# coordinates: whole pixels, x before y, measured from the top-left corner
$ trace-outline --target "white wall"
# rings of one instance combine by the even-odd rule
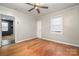
[[[42,38],[46,38],[47,39],[59,41],[68,43],[72,44],[77,45],[79,46],[79,5],[77,6],[76,6],[69,8],[59,11],[50,13],[46,15],[42,16],[39,18],[37,19],[41,19],[42,25],[42,29],[41,34],[42,32]],[[59,15],[63,17],[64,19],[64,33],[63,31],[64,34],[63,35],[59,34],[53,33],[50,32],[50,19],[54,16],[59,16]]]
[[[33,17],[26,13],[25,14],[15,10],[1,6],[0,7],[0,14],[9,15],[15,17],[15,41],[18,42],[25,39],[32,38],[36,37],[36,21]]]

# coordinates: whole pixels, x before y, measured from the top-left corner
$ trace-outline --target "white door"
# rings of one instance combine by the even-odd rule
[[[37,37],[40,38],[41,38],[41,20],[37,20]]]

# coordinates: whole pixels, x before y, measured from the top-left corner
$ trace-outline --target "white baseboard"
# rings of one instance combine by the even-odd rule
[[[15,42],[18,43],[19,43],[23,41],[30,40],[35,38],[37,37],[30,37],[32,38],[28,38],[18,41]]]
[[[60,41],[49,39],[45,38],[41,38],[49,41],[57,42],[58,43],[65,44],[77,47],[79,47],[79,45],[69,43]]]
[[[79,47],[79,45],[69,43],[56,40],[54,40],[46,38],[40,38],[42,39],[55,42],[63,44],[71,45],[72,46]],[[18,43],[23,41],[30,40],[38,37],[31,37],[33,38],[29,38],[22,40],[15,42]]]

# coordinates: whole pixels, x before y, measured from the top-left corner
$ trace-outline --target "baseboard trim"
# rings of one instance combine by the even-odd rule
[[[55,42],[63,44],[69,45],[77,47],[79,47],[79,45],[69,43],[60,41],[50,39],[46,38],[39,38],[42,39]],[[22,40],[15,42],[18,43],[28,40],[37,39],[37,37],[31,37],[33,38],[29,38]]]
[[[42,38],[42,39],[55,42],[68,45],[74,46],[79,48],[79,45],[69,43],[60,41],[50,39],[44,38]]]
[[[28,40],[36,39],[36,37],[31,37],[33,38],[28,38],[18,41],[15,42],[18,43]]]

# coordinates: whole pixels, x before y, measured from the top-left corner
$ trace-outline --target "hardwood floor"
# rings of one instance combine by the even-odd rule
[[[79,48],[77,47],[67,45],[61,44],[54,42],[49,41],[41,39],[34,39],[26,41],[11,45],[0,48],[0,55],[3,56],[79,56]]]

